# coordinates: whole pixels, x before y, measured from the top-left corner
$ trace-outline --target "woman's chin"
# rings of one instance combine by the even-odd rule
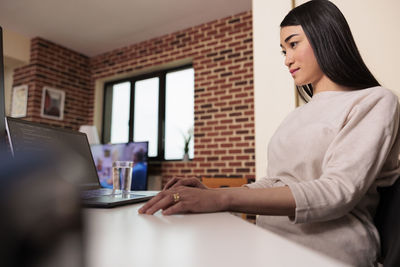
[[[299,87],[308,85],[309,83],[302,81],[298,81],[294,80],[296,86]]]
[[[303,83],[299,83],[295,81],[295,85],[298,87],[301,87],[307,84]]]

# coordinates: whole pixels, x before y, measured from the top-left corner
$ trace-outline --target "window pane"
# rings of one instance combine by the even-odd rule
[[[130,102],[130,82],[126,82],[118,84],[113,86],[112,108],[111,125],[111,143],[123,143],[128,142],[129,136],[129,124]]]
[[[158,122],[159,100],[159,78],[152,78],[150,79],[143,80],[135,82],[135,93],[134,116],[134,141],[149,141],[149,147],[148,156],[153,157],[157,156],[158,140]]]
[[[165,144],[165,159],[182,159],[184,152],[184,140],[188,135],[190,130],[193,134],[194,120],[194,72],[193,68],[168,73],[166,77],[166,93]],[[194,158],[194,141],[192,136],[189,145],[189,157]]]

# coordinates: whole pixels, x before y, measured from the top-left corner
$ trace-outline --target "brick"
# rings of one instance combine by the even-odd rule
[[[200,163],[200,165],[199,163],[200,167],[204,168],[209,167],[211,167],[211,163]]]
[[[238,173],[249,173],[250,171],[250,169],[248,168],[237,168],[236,171]]]
[[[249,143],[245,142],[243,143],[236,143],[235,146],[238,147],[248,147],[251,145]]]
[[[214,141],[217,142],[222,142],[220,143],[225,142],[226,142],[227,138],[226,140],[226,137],[221,137],[219,138],[214,138]]]
[[[214,129],[219,131],[220,130],[225,130],[229,127],[225,126],[218,126],[214,127]]]
[[[230,143],[231,142],[237,142],[242,140],[243,139],[239,136],[234,136],[236,137],[231,137],[228,139]]]
[[[229,144],[221,144],[221,148],[232,148],[233,146],[233,144],[231,143],[227,143]]]
[[[207,149],[212,149],[217,148],[220,146],[217,144],[209,144],[205,147],[207,147]]]
[[[250,119],[247,117],[244,118],[239,118],[235,119],[235,122],[239,123],[246,122]]]
[[[252,162],[246,162],[245,165],[247,167],[255,167],[255,162],[251,161]]]

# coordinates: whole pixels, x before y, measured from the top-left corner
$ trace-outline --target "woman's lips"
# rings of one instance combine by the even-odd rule
[[[292,75],[292,76],[301,68],[297,68],[295,69],[291,69],[290,72]]]

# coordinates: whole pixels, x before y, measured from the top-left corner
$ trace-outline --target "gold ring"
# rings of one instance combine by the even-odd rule
[[[180,200],[180,196],[179,193],[174,193],[173,196],[174,202],[176,203]]]

